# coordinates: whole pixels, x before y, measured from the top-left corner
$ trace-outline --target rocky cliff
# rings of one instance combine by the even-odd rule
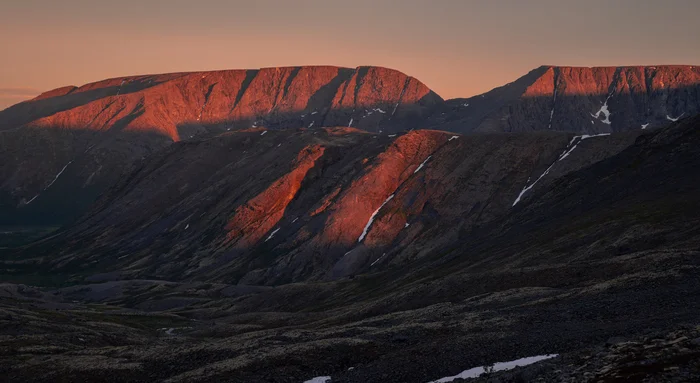
[[[394,70],[376,67],[341,68],[335,67],[289,67],[128,77],[112,79],[77,87],[60,88],[0,112],[0,199],[1,223],[48,221],[59,222],[82,212],[107,185],[111,185],[132,163],[173,142],[211,136],[226,131],[260,127],[275,129],[332,126],[350,126],[372,131],[405,129],[418,124],[429,109],[443,100],[417,80]],[[63,207],[57,206],[57,199],[64,199],[66,194],[74,197]]]
[[[421,82],[394,70],[376,67],[343,68],[331,67],[297,67],[171,74],[117,78],[77,87],[60,88],[0,112],[0,224],[62,224],[79,216],[106,190],[152,155],[175,142],[208,139],[226,132],[264,127],[270,130],[333,127],[351,127],[385,136],[420,128],[464,133],[495,132],[562,131],[585,135],[652,129],[700,113],[700,69],[690,66],[660,66],[656,67],[615,67],[597,68],[541,67],[514,82],[473,98],[444,101]]]
[[[509,84],[472,98],[449,100],[433,114],[428,125],[455,132],[523,132],[539,130],[569,131],[581,134],[594,134],[656,128],[664,126],[673,121],[698,114],[700,110],[700,68],[692,66],[600,67],[592,68],[543,66]]]

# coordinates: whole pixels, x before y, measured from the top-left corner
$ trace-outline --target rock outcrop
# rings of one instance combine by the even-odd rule
[[[523,132],[541,130],[567,131],[582,134],[594,134],[665,127],[670,122],[700,113],[700,68],[692,66],[600,67],[593,68],[544,66],[534,70],[516,81],[481,95],[466,99],[449,100],[431,117],[429,125],[456,132]]]

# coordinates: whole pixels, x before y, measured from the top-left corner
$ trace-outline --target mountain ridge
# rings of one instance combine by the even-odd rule
[[[700,68],[690,65],[664,66],[576,67],[540,66],[513,82],[472,98],[449,100],[429,118],[429,126],[462,133],[477,131],[507,131],[560,130],[589,134],[662,127],[678,118],[692,116],[700,112]]]
[[[465,368],[535,355],[560,355],[529,370],[483,377],[507,381],[613,379],[617,375],[687,381],[698,376],[698,323],[700,282],[700,122],[695,71],[662,68],[580,70],[543,68],[478,98],[406,105],[404,120],[389,118],[407,88],[414,97],[425,90],[398,74],[325,72],[325,81],[308,81],[294,70],[196,76],[162,83],[159,92],[142,91],[150,79],[112,81],[82,94],[59,90],[61,102],[39,100],[16,110],[88,103],[17,129],[0,131],[0,221],[31,211],[40,219],[62,208],[74,217],[31,238],[14,228],[0,230],[0,240],[13,235],[28,242],[0,243],[0,375],[22,381],[50,382],[77,378],[89,381],[304,381],[318,375],[344,382],[394,381],[425,382],[460,373]],[[221,125],[207,110],[231,114],[241,104],[254,113],[265,113],[265,123],[247,120],[236,126]],[[328,107],[309,120],[310,111],[286,113],[308,103]],[[311,91],[330,78],[332,85],[312,102]],[[127,129],[163,121],[162,131]],[[349,127],[359,115],[368,129]],[[343,126],[322,127],[326,118]],[[86,130],[69,129],[76,122]]]
[[[311,66],[199,72],[178,72],[169,74],[117,77],[83,85],[58,88],[0,112],[0,213],[0,224],[61,223],[74,219],[136,162],[180,140],[203,139],[234,130],[264,127],[268,130],[349,126],[381,134],[392,134],[413,129],[430,129],[461,133],[553,130],[592,135],[604,133],[658,128],[674,120],[700,113],[700,70],[691,66],[623,67],[571,67],[541,66],[509,84],[472,98],[445,100],[415,78],[394,70],[380,67],[345,68],[332,66]],[[63,178],[71,179],[74,186],[65,186],[76,198],[68,207],[59,206],[59,195],[50,189],[62,188]]]

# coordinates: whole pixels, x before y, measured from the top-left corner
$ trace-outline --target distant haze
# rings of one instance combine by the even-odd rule
[[[0,110],[43,91],[66,85],[78,85],[106,78],[137,74],[300,65],[332,65],[345,66],[374,65],[390,67],[416,77],[445,98],[468,97],[509,82],[540,65],[600,66],[678,64],[700,64],[700,27],[696,17],[700,14],[700,0],[586,0],[421,0],[130,0],[108,1],[80,0],[12,0],[0,2]]]

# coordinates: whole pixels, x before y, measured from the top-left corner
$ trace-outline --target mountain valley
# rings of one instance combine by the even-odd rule
[[[690,381],[699,378],[700,209],[700,68],[689,66],[582,68],[543,66],[504,86],[473,98],[445,100],[415,78],[383,67],[301,67],[138,76],[58,89],[0,112],[0,290],[0,374],[10,381],[213,381],[300,382],[329,375],[333,383],[381,381],[430,382],[472,368],[538,355],[558,355],[529,367],[483,375],[476,381]]]

